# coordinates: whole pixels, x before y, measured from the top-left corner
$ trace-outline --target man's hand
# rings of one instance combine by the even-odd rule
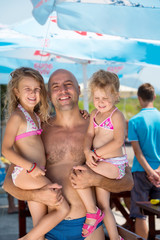
[[[90,187],[95,185],[93,184],[95,179],[94,176],[96,175],[88,166],[84,165],[83,166],[79,166],[73,167],[73,168],[70,175],[70,180],[73,187],[74,188],[85,188]]]
[[[40,189],[36,190],[33,191],[33,200],[44,204],[50,207],[54,208],[56,206],[61,204],[63,200],[62,191],[61,193],[62,186],[61,186],[56,183],[52,184],[49,184],[44,187]]]
[[[125,176],[121,179],[115,180],[117,179],[110,179],[101,175],[98,174],[91,170],[88,166],[84,165],[85,166],[78,166],[74,167],[70,175],[70,180],[73,187],[74,188],[82,188],[93,187],[93,186],[102,188],[110,192],[114,192],[116,193],[124,191],[129,191],[132,189],[133,185],[134,184],[132,175],[130,170],[129,167],[126,167],[126,172]]]
[[[90,114],[85,110],[81,110],[80,108],[80,113],[81,113],[83,118],[86,119],[90,117]]]

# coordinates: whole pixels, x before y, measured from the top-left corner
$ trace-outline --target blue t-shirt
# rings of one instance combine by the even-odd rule
[[[128,137],[129,141],[138,141],[143,154],[149,164],[153,169],[157,169],[159,167],[160,163],[160,112],[155,108],[142,108],[140,112],[129,120],[128,127]],[[143,167],[141,166],[136,157],[137,156],[134,156],[132,170],[132,172],[139,171],[145,171]]]

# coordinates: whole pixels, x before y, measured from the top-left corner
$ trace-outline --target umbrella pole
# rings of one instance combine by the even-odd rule
[[[82,63],[83,73],[83,78],[84,90],[83,99],[84,105],[84,109],[88,111],[89,112],[88,100],[88,96],[87,83],[87,79],[88,81],[87,76],[87,63]]]

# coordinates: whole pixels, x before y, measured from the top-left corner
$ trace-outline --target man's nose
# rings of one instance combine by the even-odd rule
[[[60,90],[62,92],[66,92],[67,91],[67,87],[65,85],[61,85]]]

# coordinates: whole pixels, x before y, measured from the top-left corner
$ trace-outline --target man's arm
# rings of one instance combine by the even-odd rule
[[[133,187],[133,180],[131,172],[129,168],[130,167],[126,167],[126,172],[125,176],[121,179],[118,180],[112,179],[107,178],[94,172],[89,168],[86,166],[76,166],[71,173],[70,178],[72,185],[75,188],[83,188],[92,187],[94,186],[102,188],[110,192],[116,193],[126,191],[130,191]]]
[[[63,198],[61,194],[61,186],[60,186],[57,184],[51,184],[44,187],[40,189],[28,190],[24,190],[19,188],[14,185],[12,180],[11,175],[13,171],[14,166],[15,165],[11,164],[7,172],[5,180],[3,186],[4,190],[16,198],[20,200],[32,201],[39,202],[51,207],[56,207],[54,206],[60,204]]]
[[[155,173],[157,172],[153,169],[152,168],[147,161],[140,147],[140,145],[138,141],[133,141],[131,142],[133,149],[134,153],[137,159],[140,164],[144,169],[148,176],[151,176],[158,181],[159,177],[158,173]]]

